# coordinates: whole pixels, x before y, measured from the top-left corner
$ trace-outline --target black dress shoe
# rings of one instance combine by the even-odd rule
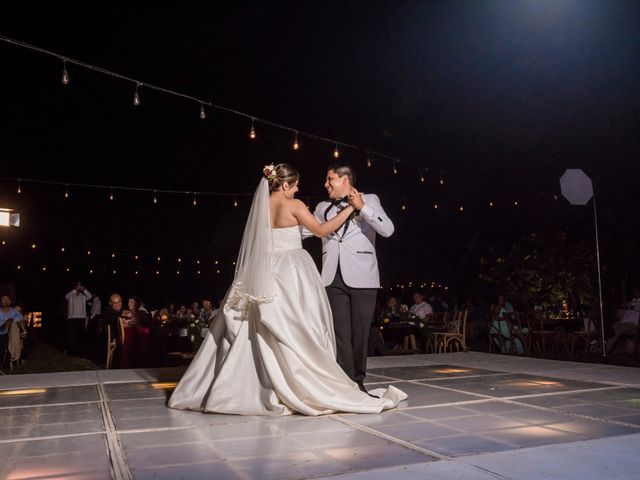
[[[381,397],[372,394],[367,391],[363,383],[364,382],[356,382],[360,390],[372,397],[375,398],[379,398]]]

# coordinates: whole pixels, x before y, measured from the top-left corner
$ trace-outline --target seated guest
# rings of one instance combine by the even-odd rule
[[[105,330],[107,325],[111,325],[111,334],[113,338],[118,335],[118,320],[120,317],[123,310],[123,306],[122,297],[117,293],[111,294],[108,306],[102,309],[102,320]]]
[[[429,316],[433,314],[433,310],[430,304],[425,301],[425,295],[421,292],[415,292],[413,296],[414,304],[409,308],[409,313],[413,315],[421,320],[425,320]],[[416,339],[414,333],[410,333],[404,336],[403,341],[403,346],[405,350],[408,350],[410,345],[412,353],[418,351]]]
[[[10,296],[4,293],[0,298],[0,362],[4,363],[8,346],[9,338],[9,333],[14,323],[22,322],[23,318],[21,313],[11,306],[12,304],[12,300]]]
[[[620,336],[636,332],[640,318],[640,287],[635,287],[633,291],[633,297],[626,307],[620,319],[611,325],[615,335],[607,340],[606,345],[607,353],[610,353]]]
[[[122,346],[122,368],[132,368],[142,366],[148,358],[150,353],[150,320],[148,315],[145,311],[139,310],[140,300],[136,297],[131,297],[128,301],[128,308],[121,313],[121,317],[124,322],[124,340]]]
[[[510,352],[512,348],[510,337],[509,321],[505,318],[515,311],[512,304],[508,302],[505,294],[498,294],[497,304],[492,307],[491,314],[491,327],[490,331],[495,333],[499,332],[505,340],[504,345],[506,352]],[[515,353],[519,354],[523,353],[523,347],[519,339],[514,340]],[[498,341],[496,340],[496,346]]]

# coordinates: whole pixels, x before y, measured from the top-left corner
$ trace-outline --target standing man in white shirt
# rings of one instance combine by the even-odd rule
[[[326,288],[333,316],[338,362],[342,368],[359,386],[365,393],[364,380],[366,373],[367,347],[370,327],[373,319],[377,294],[380,285],[378,266],[375,248],[376,236],[390,237],[394,231],[394,225],[384,211],[377,196],[373,194],[361,194],[355,188],[355,176],[352,168],[344,164],[335,164],[328,167],[325,184],[330,200],[321,202],[315,209],[315,215],[320,222],[325,222],[338,214],[347,204],[351,204],[356,210],[348,221],[336,231],[322,239],[322,278]]]
[[[80,346],[83,339],[87,323],[87,301],[93,298],[91,294],[79,281],[73,289],[65,295],[68,306],[68,310],[66,322],[66,347],[65,354],[79,355],[81,348]]]

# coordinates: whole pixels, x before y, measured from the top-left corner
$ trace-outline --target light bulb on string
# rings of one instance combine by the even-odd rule
[[[334,158],[339,158],[340,154],[338,147],[338,144],[335,144],[335,148],[333,154]]]
[[[494,204],[491,200],[489,203],[490,208],[491,207],[495,206],[494,205]]]
[[[63,68],[61,80],[62,84],[67,85],[69,84],[69,76],[66,67],[66,60],[63,60]]]
[[[436,209],[440,208],[439,207],[437,203],[434,203],[434,204],[433,208]]]
[[[460,206],[459,209],[460,212],[463,212],[464,211],[464,207],[462,206]]]
[[[406,210],[406,206],[403,204],[401,208],[403,212],[404,211]]]
[[[193,195],[193,203],[192,201],[193,206],[197,206],[197,200],[195,192]]]
[[[372,165],[372,163],[369,152],[367,152],[366,165],[366,166],[370,168]]]
[[[256,134],[254,124],[256,119],[252,118],[250,131],[249,136],[250,139],[253,140],[256,138]]]
[[[19,178],[18,183],[17,193],[20,194],[22,193],[21,188],[21,181]]]
[[[205,105],[201,103],[200,106],[200,110],[199,117],[201,120],[205,120],[206,118],[206,112],[204,106]]]
[[[298,132],[296,131],[295,133],[293,145],[293,150],[296,150],[296,152],[299,148],[298,136]]]
[[[135,255],[134,258],[136,260],[140,259],[139,258],[138,255]]]
[[[63,245],[61,248],[61,252],[64,253],[65,252],[65,248]]]
[[[514,206],[518,206],[518,201],[514,201]]]
[[[234,207],[238,207],[239,205],[237,199],[234,199],[233,207],[234,205]]]
[[[444,185],[444,179],[442,178],[441,177],[439,181],[440,185]]]
[[[393,174],[398,174],[397,162],[394,162],[393,167]]]
[[[425,182],[425,176],[423,172],[420,175],[420,182],[423,183]]]
[[[138,82],[136,84],[135,92],[134,90],[133,105],[135,106],[139,106],[141,102],[140,103],[140,98],[138,90],[141,84],[142,83]]]
[[[69,198],[69,194],[68,187],[67,185],[65,188],[64,198],[67,199]]]
[[[114,200],[114,196],[113,191],[111,188],[110,193],[109,200],[112,201]]]
[[[153,203],[156,204],[158,203],[157,194],[154,190],[153,201]]]

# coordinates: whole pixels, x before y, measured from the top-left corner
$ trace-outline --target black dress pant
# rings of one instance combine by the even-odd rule
[[[366,376],[367,348],[370,328],[373,320],[377,294],[377,289],[363,288],[353,288],[345,285],[339,267],[334,280],[326,289],[332,312],[335,331],[338,363],[351,379],[361,384]]]

